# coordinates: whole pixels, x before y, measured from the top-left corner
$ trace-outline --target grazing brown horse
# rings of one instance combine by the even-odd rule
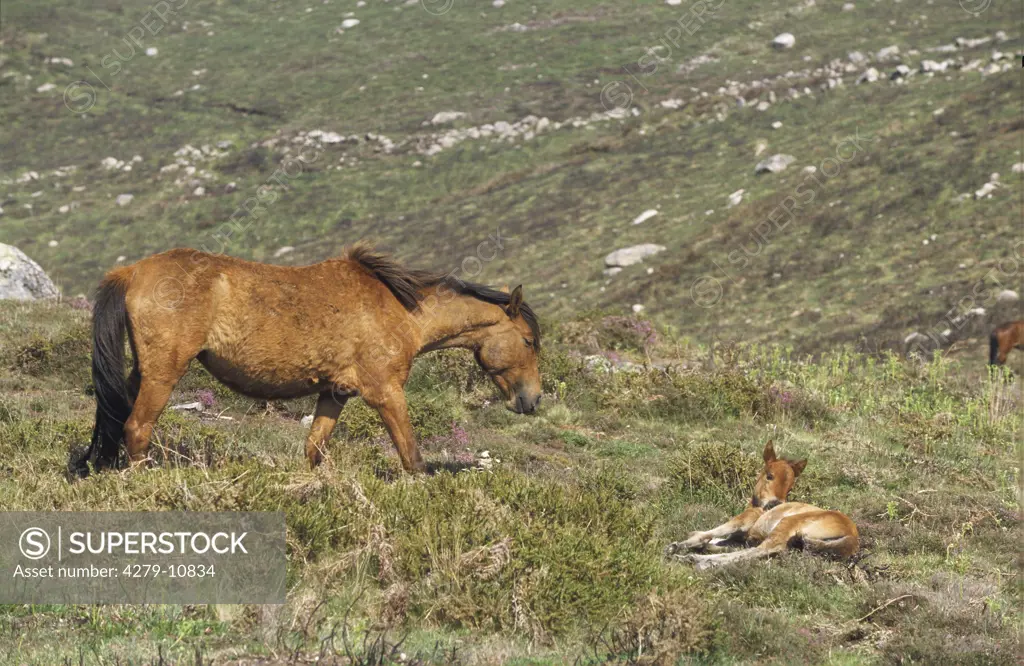
[[[990,365],[1003,365],[1012,349],[1024,350],[1024,320],[1016,320],[1002,325],[994,329],[990,336]]]
[[[763,451],[764,467],[755,485],[750,507],[729,521],[710,530],[693,532],[685,541],[672,543],[666,549],[666,554],[694,564],[699,570],[772,555],[793,546],[837,557],[849,557],[859,549],[859,536],[855,524],[842,512],[824,510],[807,504],[785,501],[793,485],[806,464],[806,460],[793,461],[777,458],[771,440]],[[745,544],[757,547],[722,553],[730,546]],[[678,554],[687,551],[710,551],[718,554]]]
[[[537,357],[541,336],[535,315],[523,299],[521,286],[509,292],[457,280],[453,276],[408,268],[363,244],[356,244],[340,257],[300,268],[269,265],[185,249],[171,250],[109,272],[101,283],[93,314],[93,376],[97,399],[96,426],[86,456],[98,469],[116,464],[122,438],[131,462],[145,461],[151,433],[175,386],[195,358],[217,379],[239,393],[259,399],[288,399],[315,394],[319,396],[305,450],[311,467],[321,462],[326,444],[347,399],[358,395],[379,412],[407,472],[425,470],[409,419],[403,388],[416,355],[443,348],[468,348],[504,394],[508,408],[518,413],[532,413],[542,397]],[[127,334],[135,366],[125,379],[124,339]]]

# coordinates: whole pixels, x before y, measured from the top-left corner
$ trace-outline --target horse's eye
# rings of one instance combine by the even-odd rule
[[[772,481],[774,478],[772,474],[768,474],[767,473],[766,478],[768,481]]]
[[[524,337],[524,342],[526,346],[526,347],[531,348],[533,347],[533,341],[529,339],[525,338]]]

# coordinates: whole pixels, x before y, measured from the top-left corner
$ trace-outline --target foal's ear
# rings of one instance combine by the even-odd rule
[[[764,449],[763,454],[763,459],[766,464],[769,463],[774,462],[777,458],[773,445],[773,441],[769,440]]]
[[[509,302],[505,310],[509,317],[514,319],[519,316],[521,306],[523,301],[522,286],[518,285],[511,293],[509,298]]]
[[[794,473],[795,477],[800,475],[804,469],[807,463],[807,459],[802,459],[791,463],[791,467]]]

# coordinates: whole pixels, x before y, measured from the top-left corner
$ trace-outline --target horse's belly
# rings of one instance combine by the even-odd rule
[[[222,356],[210,351],[204,351],[197,358],[213,376],[233,390],[247,396],[260,399],[290,399],[322,392],[331,389],[329,383],[315,373],[286,372],[282,373],[279,368],[274,372],[238,359]]]

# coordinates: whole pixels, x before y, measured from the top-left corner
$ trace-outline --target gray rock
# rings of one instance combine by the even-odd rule
[[[1005,304],[1010,303],[1015,303],[1019,301],[1019,296],[1017,292],[1012,290],[1007,289],[1000,292],[999,293],[996,298],[997,303]]]
[[[877,69],[873,67],[870,67],[861,74],[856,80],[856,84],[867,83],[871,83],[876,82],[879,78],[879,73]]]
[[[119,194],[116,199],[116,205],[123,207],[129,205],[132,201],[135,195],[129,194]]]
[[[900,64],[894,71],[890,76],[890,79],[893,80],[903,79],[909,76],[913,72],[908,66]]]
[[[864,63],[867,59],[860,51],[856,51],[848,53],[848,60],[855,65]]]
[[[774,48],[781,49],[785,49],[792,48],[795,44],[795,36],[788,32],[786,33],[782,33],[778,35],[773,39],[771,44]]]
[[[627,267],[641,262],[647,258],[665,250],[665,247],[657,244],[645,243],[617,250],[607,255],[604,260],[605,265],[610,268],[617,267]]]
[[[900,51],[899,47],[895,45],[891,45],[893,46],[886,47],[878,51],[876,55],[876,59],[881,60],[886,60],[895,57],[899,55]]]
[[[793,156],[785,154],[775,154],[758,163],[755,167],[755,174],[768,173],[777,173],[785,170],[796,158]]]
[[[0,300],[12,300],[27,301],[59,297],[59,291],[41,267],[16,247],[0,243]]]

